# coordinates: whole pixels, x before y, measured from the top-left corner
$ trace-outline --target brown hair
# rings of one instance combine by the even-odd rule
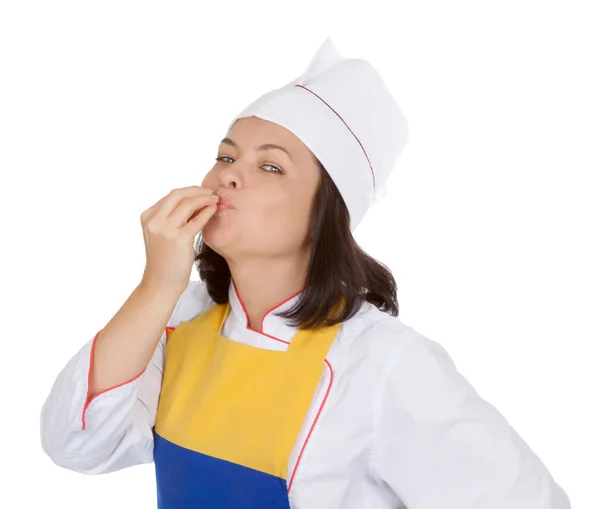
[[[287,311],[274,314],[289,320],[289,325],[303,329],[310,329],[333,325],[348,319],[356,314],[365,300],[393,316],[398,316],[397,287],[393,275],[387,267],[364,252],[355,241],[350,230],[350,220],[348,210],[335,184],[319,160],[313,156],[321,171],[321,181],[313,202],[311,225],[313,241],[309,264],[303,293],[294,306]],[[211,299],[218,304],[227,304],[231,274],[226,260],[203,242],[200,234],[195,251],[194,261],[201,280],[205,282]],[[339,306],[337,316],[332,313]]]

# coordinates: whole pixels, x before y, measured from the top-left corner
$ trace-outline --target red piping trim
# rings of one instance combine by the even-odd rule
[[[176,329],[173,327],[167,326],[165,329],[166,338],[165,339],[165,345],[168,342],[169,338],[169,331],[172,331]]]
[[[246,309],[240,297],[235,283],[232,279],[234,289],[237,299],[240,303],[246,317],[246,328],[251,331],[256,332],[274,340],[290,345],[290,342],[284,340],[273,336],[263,332],[263,324],[266,316],[277,308],[281,306],[295,297],[301,293],[302,293],[302,289],[280,303],[267,310],[263,316],[261,320],[260,330],[253,329],[249,325],[249,317]]]
[[[345,125],[350,132],[355,138],[359,144],[368,162],[372,176],[373,184],[373,188],[375,188],[375,177],[373,169],[370,161],[365,149],[359,139],[348,125],[343,119],[340,114],[335,111],[328,103],[313,91],[309,89],[303,85],[297,84],[294,86],[302,88],[306,90],[314,95],[319,99],[335,113]]]
[[[86,425],[85,420],[85,414],[88,407],[91,402],[97,397],[102,394],[132,382],[141,376],[145,371],[145,369],[133,378],[127,381],[112,387],[105,389],[100,392],[95,394],[92,398],[89,398],[89,393],[91,382],[91,373],[92,363],[94,356],[96,341],[101,330],[95,335],[93,340],[90,352],[89,364],[88,371],[88,377],[86,399],[82,412],[82,430],[85,430]]]
[[[312,425],[303,445],[295,465],[290,481],[288,488],[288,493],[290,492],[293,481],[303,453],[317,422],[329,395],[332,385],[334,377],[332,368],[328,360],[325,359],[324,363],[325,362],[330,372],[330,379],[327,391]]]

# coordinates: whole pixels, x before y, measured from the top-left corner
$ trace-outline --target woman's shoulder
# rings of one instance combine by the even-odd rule
[[[413,341],[418,340],[423,337],[416,330],[408,325],[398,317],[390,314],[380,309],[372,303],[365,301],[358,312],[351,318],[344,323],[345,333],[355,346],[362,345],[366,348],[381,350],[384,353],[388,353],[393,350],[397,349],[399,345],[407,344]]]
[[[398,317],[389,314],[370,303],[365,302],[357,314],[345,322],[342,330],[340,350],[346,350],[350,355],[365,361],[377,372],[383,375],[383,367],[392,364],[398,365],[406,363],[414,365],[427,364],[436,364],[441,368],[454,369],[454,363],[445,347],[437,341],[428,337],[414,328]]]

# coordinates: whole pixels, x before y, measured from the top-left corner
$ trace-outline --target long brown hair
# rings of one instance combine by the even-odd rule
[[[313,156],[321,172],[321,181],[313,202],[311,223],[312,231],[312,248],[303,293],[294,306],[287,311],[274,314],[289,320],[289,325],[302,329],[314,329],[343,322],[356,314],[364,301],[368,301],[383,311],[393,316],[398,316],[397,285],[392,273],[385,265],[371,257],[360,248],[352,236],[348,210],[335,184],[319,160]],[[202,241],[200,234],[195,250],[194,261],[201,280],[206,283],[208,292],[213,301],[219,304],[227,304],[231,273],[226,260]]]

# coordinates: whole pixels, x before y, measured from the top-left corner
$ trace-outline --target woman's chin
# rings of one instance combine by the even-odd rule
[[[215,250],[215,248],[221,245],[225,245],[233,234],[231,230],[223,219],[216,214],[211,217],[202,230],[202,237],[206,244]]]

